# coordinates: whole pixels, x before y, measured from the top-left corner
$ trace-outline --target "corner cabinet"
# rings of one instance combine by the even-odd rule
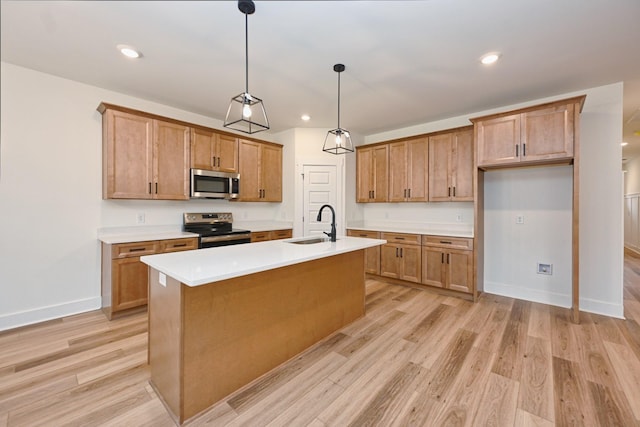
[[[258,141],[240,139],[238,144],[239,154],[239,172],[241,177],[240,186],[240,194],[239,201],[276,202],[282,202],[282,146],[277,144],[257,142]]]
[[[473,185],[474,169],[473,146],[473,126],[467,129],[435,135],[429,137],[429,201],[474,201]]]
[[[238,172],[238,138],[214,132],[209,130],[197,128],[191,128],[190,132],[191,152],[191,168],[227,172]]]
[[[389,154],[389,148],[388,144],[383,144],[364,148],[356,147],[356,202],[386,202],[388,199],[388,176]]]
[[[189,196],[190,133],[188,127],[180,124],[156,119],[110,108],[101,103],[99,110],[103,115],[103,199],[146,199],[187,200]]]
[[[506,114],[501,114],[474,119],[478,162],[478,168],[508,166],[513,166],[522,163],[538,164],[549,163],[570,162],[574,155],[574,140],[576,129],[577,117],[581,108],[581,102],[577,99],[571,99]]]
[[[429,163],[428,158],[429,154],[428,143],[428,138],[424,137],[391,143],[389,145],[389,179],[388,202],[403,202],[428,201],[428,169]]]

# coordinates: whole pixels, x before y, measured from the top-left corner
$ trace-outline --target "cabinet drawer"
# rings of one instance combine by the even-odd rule
[[[380,232],[376,231],[360,230],[347,230],[347,235],[351,237],[359,237],[376,239],[380,239]]]
[[[198,248],[197,238],[182,238],[180,239],[176,239],[164,240],[160,241],[160,252],[170,252],[192,250]]]
[[[139,242],[120,244],[116,244],[112,246],[112,259],[148,255],[157,253],[158,249],[159,243],[158,241],[146,241],[144,242]]]
[[[284,239],[293,237],[292,236],[292,229],[284,229],[282,230],[275,230],[270,232],[270,239],[273,240]]]
[[[266,231],[262,232],[252,232],[251,235],[251,242],[257,242],[266,241],[270,240],[270,232]]]
[[[395,243],[410,244],[421,245],[421,236],[416,234],[395,233],[383,232],[381,234],[381,239],[387,240],[388,243]]]
[[[443,236],[438,236],[422,235],[422,245],[427,246],[445,248],[450,248],[468,250],[473,250],[473,239],[469,238],[458,238]]]

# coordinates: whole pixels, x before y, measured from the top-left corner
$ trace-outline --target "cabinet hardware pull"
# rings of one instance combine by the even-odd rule
[[[441,240],[440,243],[443,244],[452,244],[452,242],[450,241],[445,241]]]
[[[152,184],[153,183],[149,182],[149,188],[148,193],[151,194],[152,194]]]
[[[216,157],[214,156],[212,156],[212,167],[215,167],[216,165]]]
[[[396,257],[398,257],[399,250],[400,249],[396,247]]]
[[[527,156],[526,155],[526,143],[523,143],[523,157]]]
[[[450,255],[451,254],[447,253],[447,264],[450,264]]]
[[[519,146],[517,145],[515,146],[516,150],[516,154],[515,157],[519,157]]]
[[[155,193],[158,194],[158,184],[156,181],[155,186]]]
[[[367,235],[365,234],[359,234],[360,237],[367,237]]]
[[[136,252],[143,251],[147,248],[143,247],[141,248],[133,248],[129,249],[129,252]]]
[[[448,197],[452,196],[451,195],[451,187],[448,187]]]
[[[408,198],[411,198],[411,189],[408,189]]]
[[[404,198],[408,197],[407,196],[407,189],[404,189]]]
[[[444,253],[442,253],[441,256],[441,263],[444,263]]]
[[[375,198],[375,190],[372,190],[372,198],[376,199]]]
[[[395,237],[396,240],[405,240],[405,238],[403,237]]]
[[[400,248],[400,256],[402,259],[403,255],[403,248]]]
[[[179,247],[184,247],[188,245],[185,243],[181,243],[183,244],[174,244],[173,246],[174,248]]]
[[[457,187],[453,186],[453,197],[457,196],[456,195],[456,188]]]

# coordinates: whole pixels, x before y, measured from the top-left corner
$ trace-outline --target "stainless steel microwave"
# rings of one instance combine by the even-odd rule
[[[191,185],[190,198],[197,198],[224,199],[235,199],[239,197],[239,183],[240,175],[232,173],[220,172],[198,169],[191,169]]]

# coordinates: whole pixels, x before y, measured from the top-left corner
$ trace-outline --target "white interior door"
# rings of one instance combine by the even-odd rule
[[[322,219],[320,222],[316,221],[318,212],[321,206],[325,204],[329,204],[336,210],[342,207],[338,206],[337,185],[337,165],[304,165],[303,168],[303,235],[307,236],[331,231],[331,211],[325,208],[322,214]]]

